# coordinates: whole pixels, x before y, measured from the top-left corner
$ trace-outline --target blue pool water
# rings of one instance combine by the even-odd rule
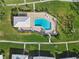
[[[51,22],[50,22],[44,18],[37,18],[37,20],[36,18],[34,22],[35,26],[42,26],[44,28],[42,29],[49,30],[51,29]]]

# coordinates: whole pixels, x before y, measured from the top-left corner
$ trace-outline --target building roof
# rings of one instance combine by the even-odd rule
[[[41,56],[36,56],[32,58],[35,59],[57,59],[55,57],[51,57]]]
[[[60,0],[63,1],[74,2],[79,2],[79,0]]]
[[[43,56],[54,57],[53,54],[52,54],[48,51],[39,50],[41,51],[37,50],[33,50],[35,51],[30,51],[31,55],[34,56]]]
[[[12,54],[12,59],[28,59],[28,55],[25,55],[21,54],[23,55],[19,54]]]
[[[28,53],[22,49],[11,48],[10,51],[10,59],[28,59]]]
[[[32,58],[35,59],[57,59],[48,51],[40,51],[36,50],[38,51],[33,51],[29,52],[32,54],[30,56],[34,57]]]
[[[26,16],[14,16],[13,19],[13,26],[16,27],[30,27],[30,18]]]
[[[63,59],[77,59],[77,57],[68,57],[66,58],[60,58]]]
[[[0,55],[0,59],[3,59],[3,55]]]
[[[64,51],[63,53],[59,54],[59,58],[62,59],[77,59],[77,55],[78,56],[75,52],[69,51]]]

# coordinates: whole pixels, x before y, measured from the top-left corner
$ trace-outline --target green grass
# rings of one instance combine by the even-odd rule
[[[24,10],[27,10],[27,12],[34,11],[31,9],[33,9],[33,5],[31,4],[27,5],[23,5],[18,7]],[[29,11],[29,10],[30,10],[31,11]]]
[[[74,51],[79,52],[79,43],[75,43],[67,45],[69,46],[69,50],[70,50]]]
[[[26,44],[26,50],[30,51],[34,50],[38,50],[38,45],[34,44]]]
[[[36,9],[39,11],[45,11],[47,12],[53,16],[55,16],[58,20],[59,21],[58,24],[58,29],[59,35],[55,37],[56,36],[52,36],[52,42],[57,42],[66,41],[79,40],[79,29],[78,31],[79,27],[79,19],[78,21],[79,17],[78,14],[74,11],[76,10],[71,9],[70,6],[70,5],[74,6],[74,3],[64,2],[59,2],[55,1],[53,2],[49,2],[36,4]],[[17,30],[12,27],[11,22],[11,11],[12,7],[6,7],[6,5],[4,9],[6,13],[5,14],[3,19],[1,20],[0,21],[0,40],[7,40],[16,41],[31,42],[46,42],[48,41],[48,37],[46,37],[37,33],[33,33],[30,35],[25,35],[21,34],[20,36],[20,34]],[[73,24],[75,28],[75,32],[73,34],[69,35],[68,35],[64,33],[63,32],[61,29],[61,22],[63,21],[62,17],[66,17],[68,15],[74,15],[73,22]],[[56,52],[61,52],[66,50],[66,46],[63,44],[64,45],[59,44],[61,45],[54,45],[48,44],[50,45],[45,44],[47,45],[41,45],[41,50],[43,50],[50,51],[52,54]],[[8,59],[9,59],[9,49],[12,48],[23,48],[23,45],[16,44],[4,43],[0,43],[0,49],[3,49],[5,53],[5,57],[3,58]],[[26,46],[26,50],[30,51],[34,50],[38,50],[38,45],[30,44],[32,45],[27,44]],[[75,43],[77,44],[69,44],[69,50],[71,50],[75,49],[79,51],[79,46],[78,48],[79,43]],[[18,4],[16,3],[20,3],[24,0],[20,0],[14,1],[6,0],[6,3],[13,3]],[[18,6],[16,7],[24,8],[26,11],[27,7],[32,11],[32,7],[33,9],[32,5],[27,5],[29,6]],[[32,2],[33,0],[27,0],[28,2]],[[36,1],[38,0],[35,0]]]
[[[58,53],[66,50],[66,46],[64,44],[60,45],[56,45],[48,44],[50,45],[45,44],[47,45],[41,45],[41,50],[43,50],[50,51],[53,55],[53,53],[58,52]]]
[[[78,35],[79,31],[78,32],[79,27],[78,24],[79,26],[79,20],[78,19],[79,17],[77,13],[75,12],[79,10],[76,10],[76,11],[71,8],[71,5],[74,6],[74,3],[68,2],[61,2],[55,1],[53,2],[49,2],[36,4],[36,10],[39,11],[46,11],[47,12],[53,16],[55,16],[57,18],[58,22],[57,27],[59,34],[57,37],[53,36],[52,37],[52,41],[59,41],[57,42],[61,41],[59,42],[64,41],[68,41],[75,40],[79,40],[78,37],[79,39],[79,33]],[[66,18],[68,15],[73,15],[73,17],[71,19],[73,20],[73,24],[76,30],[74,33],[69,35],[64,33],[62,30],[62,26],[61,26],[63,21],[65,20],[62,18]],[[68,20],[70,20],[69,18]],[[76,33],[77,33],[77,34],[76,35]]]
[[[52,41],[59,41],[57,42],[62,41],[67,41],[74,40],[78,40],[79,36],[79,34],[76,35],[76,33],[79,33],[78,29],[79,27],[78,23],[79,23],[78,17],[79,18],[78,14],[72,9],[71,10],[71,5],[74,6],[74,4],[69,2],[62,2],[52,1],[54,2],[49,2],[36,4],[36,10],[41,11],[45,11],[52,15],[53,16],[55,16],[58,20],[59,21],[58,24],[58,29],[59,35],[57,37],[53,36],[52,37]],[[1,35],[0,36],[0,40],[7,40],[22,41],[26,41],[29,42],[27,41],[35,42],[33,41],[39,42],[48,41],[48,38],[43,36],[44,35],[36,34],[38,33],[33,33],[30,35],[20,35],[18,31],[13,28],[11,24],[11,8],[13,7],[5,7],[6,11],[6,15],[5,15],[3,20],[1,21],[0,22],[0,31]],[[78,30],[74,31],[76,32],[70,35],[64,33],[61,28],[63,27],[61,27],[61,23],[62,23],[64,19],[61,18],[63,17],[64,18],[68,15],[74,15],[73,24],[75,28],[76,29]],[[31,12],[33,7],[31,6],[33,5],[28,5],[24,6],[16,6],[23,9],[23,7],[25,11],[27,8],[30,9]]]
[[[52,37],[52,41],[59,41],[57,42],[62,41],[67,41],[74,40],[78,40],[79,36],[79,31],[78,30],[79,26],[78,22],[79,23],[78,17],[79,18],[78,14],[72,9],[71,10],[71,5],[74,6],[74,4],[69,2],[62,2],[52,1],[54,2],[49,2],[36,4],[36,10],[41,11],[45,11],[52,15],[53,16],[55,16],[58,20],[59,21],[58,24],[58,29],[59,35],[57,37],[53,36]],[[30,34],[32,35],[20,35],[18,31],[13,28],[11,24],[11,8],[13,7],[6,7],[5,5],[5,9],[6,13],[4,17],[0,22],[0,40],[6,40],[21,41],[25,41],[29,42],[27,41],[35,42],[33,41],[38,42],[48,41],[48,38],[43,36],[44,35],[42,35],[35,33]],[[65,34],[62,30],[61,28],[61,24],[63,21],[62,17],[66,18],[65,17],[68,15],[74,15],[73,24],[76,30],[75,33],[74,33],[70,35]],[[16,6],[23,9],[23,7],[25,11],[27,8],[30,9],[31,12],[33,7],[31,6],[33,5],[28,5],[24,6]],[[77,32],[77,36],[76,34]]]
[[[45,37],[37,33],[33,33],[29,35],[26,34],[25,36],[23,33],[20,35],[20,31],[19,33],[16,29],[15,30],[11,24],[11,8],[13,7],[7,7],[5,8],[7,12],[6,13],[3,20],[1,21],[0,26],[0,32],[1,36],[0,34],[0,40],[6,40],[19,41],[25,41],[30,42],[28,41],[32,42],[36,41],[35,42],[37,41],[38,42],[48,41],[49,40]]]
[[[4,0],[6,4],[14,4],[23,3],[25,1],[23,0],[15,0],[17,1],[13,0]]]

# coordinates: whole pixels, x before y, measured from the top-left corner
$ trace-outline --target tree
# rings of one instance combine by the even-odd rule
[[[0,20],[2,20],[5,14],[5,9],[2,3],[4,1],[1,0],[0,3],[1,4],[0,7]]]
[[[13,7],[11,11],[12,15],[18,15],[19,10],[16,6],[14,9]]]
[[[72,10],[74,10],[79,16],[79,3],[77,2],[74,3],[70,5]]]

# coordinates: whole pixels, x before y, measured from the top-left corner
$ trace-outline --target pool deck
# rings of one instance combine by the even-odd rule
[[[55,23],[56,19],[56,18],[45,12],[24,12],[23,15],[24,13],[27,14],[27,17],[30,17],[30,21],[31,29],[36,29],[34,30],[38,29],[34,24],[34,21],[38,18],[44,18],[51,22],[52,26],[51,24],[51,29],[49,30],[44,30],[47,32],[52,32],[56,30],[56,27],[55,27],[57,23]],[[34,26],[36,27],[33,27]],[[39,31],[40,31],[41,30],[39,30]]]
[[[31,21],[31,25],[35,24],[32,22],[35,21],[36,18],[44,18],[48,20],[48,21],[52,21],[53,16],[52,16],[45,12],[27,12],[27,17],[30,17]]]

